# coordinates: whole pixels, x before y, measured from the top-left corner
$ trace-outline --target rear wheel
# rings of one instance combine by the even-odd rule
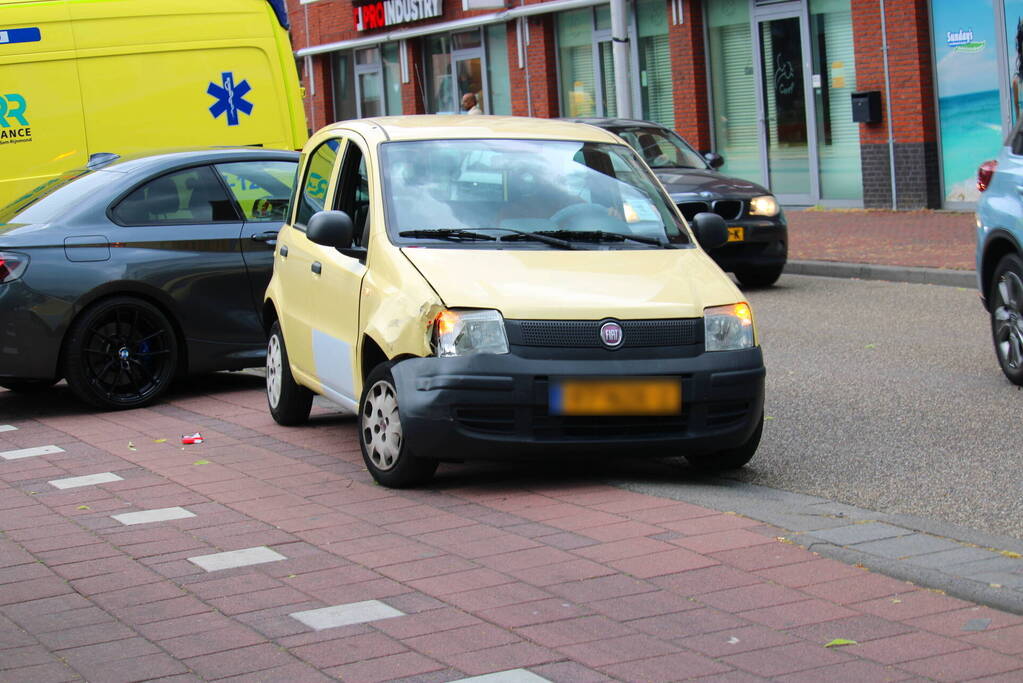
[[[1004,374],[1014,384],[1023,386],[1023,261],[1016,254],[1009,254],[1002,258],[995,270],[989,297],[992,336],[998,360]]]
[[[404,436],[394,380],[391,372],[392,362],[387,362],[376,367],[366,380],[360,405],[359,420],[359,440],[365,464],[374,479],[381,485],[393,488],[406,488],[423,484],[431,479],[438,465],[435,459],[417,457],[411,453]]]
[[[142,407],[153,402],[166,391],[177,369],[178,345],[174,330],[169,320],[157,307],[141,299],[120,296],[104,300],[90,307],[75,320],[68,334],[65,358],[65,376],[71,389],[78,397],[94,406],[105,409],[125,409]]]
[[[732,470],[742,468],[752,459],[757,450],[761,439],[764,423],[764,418],[762,414],[758,425],[747,441],[733,448],[707,454],[685,456],[690,465],[707,472]]]
[[[313,392],[295,381],[291,371],[283,336],[279,323],[275,322],[272,327],[268,341],[266,361],[266,389],[269,408],[272,416],[277,423],[286,426],[293,426],[305,423],[309,418],[313,397]]]
[[[742,269],[736,270],[735,274],[741,285],[745,287],[767,287],[773,285],[780,277],[784,269],[784,264],[772,266],[749,267]]]

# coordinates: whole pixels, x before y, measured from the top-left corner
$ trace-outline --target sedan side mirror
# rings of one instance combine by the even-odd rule
[[[708,152],[703,155],[708,164],[714,169],[719,169],[725,162],[724,158],[719,154],[712,152]]]
[[[352,220],[345,211],[329,210],[316,212],[307,222],[307,236],[310,241],[324,246],[333,247],[340,250],[351,247],[354,235],[354,229]]]
[[[717,214],[706,212],[702,212],[695,215],[692,221],[692,225],[698,242],[704,250],[713,250],[725,244],[728,238],[728,232],[726,224],[723,218]]]

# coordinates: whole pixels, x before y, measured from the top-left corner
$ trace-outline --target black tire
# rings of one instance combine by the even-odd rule
[[[713,472],[739,469],[748,464],[755,454],[761,440],[764,424],[764,418],[762,414],[758,425],[747,441],[733,448],[708,454],[692,455],[685,456],[690,465],[705,472]]]
[[[160,309],[144,300],[126,296],[117,296],[97,302],[78,316],[68,332],[64,358],[64,374],[71,389],[82,400],[96,407],[111,410],[139,408],[154,403],[168,388],[178,368],[178,343],[174,328]]]
[[[59,380],[55,379],[10,379],[0,382],[0,386],[13,392],[25,394],[29,394],[38,393],[46,390],[53,386]]]
[[[314,396],[312,391],[296,382],[292,374],[283,335],[279,323],[275,322],[271,328],[268,340],[266,363],[266,390],[269,409],[274,420],[282,426],[294,426],[303,424],[308,421]]]
[[[1000,260],[993,274],[988,298],[993,342],[999,364],[1006,378],[1015,385],[1023,385],[1023,260],[1015,254],[1008,254]]]
[[[390,488],[405,488],[417,486],[429,482],[439,465],[436,459],[414,456],[403,436],[402,427],[394,380],[391,371],[394,362],[387,362],[379,365],[371,372],[364,385],[359,412],[359,440],[365,465],[377,483]]]
[[[760,267],[752,267],[736,270],[735,274],[741,285],[749,288],[768,287],[774,285],[783,273],[784,268],[784,264]]]

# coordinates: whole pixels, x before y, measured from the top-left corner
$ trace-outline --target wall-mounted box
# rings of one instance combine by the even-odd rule
[[[882,121],[881,102],[881,95],[880,91],[864,91],[851,93],[852,115],[852,121],[859,123],[878,123]]]

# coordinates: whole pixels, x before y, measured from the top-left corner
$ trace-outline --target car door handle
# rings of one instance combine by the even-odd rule
[[[311,265],[311,271],[316,274],[321,274],[322,267],[320,262],[313,262]]]
[[[277,231],[267,231],[262,233],[251,235],[251,241],[263,242],[275,246],[278,235]]]
[[[288,249],[287,245],[282,245],[279,251],[282,258],[286,258],[288,254]]]

